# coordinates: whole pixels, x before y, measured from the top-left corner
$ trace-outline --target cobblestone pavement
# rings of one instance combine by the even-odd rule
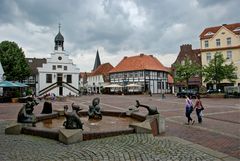
[[[199,161],[216,161],[221,159],[227,159],[227,155],[212,153],[207,149],[196,147],[192,143],[183,141],[176,138],[168,137],[154,137],[150,134],[135,134],[118,136],[95,140],[85,141],[80,143],[69,145],[65,145],[56,141],[38,137],[23,135],[4,135],[4,128],[8,122],[1,121],[0,126],[0,150],[0,160],[5,161],[25,160],[28,161],[38,160],[61,161],[72,161],[76,160],[87,161],[126,161],[142,161],[157,160],[170,161],[174,160],[183,161],[190,161],[194,160]]]
[[[209,99],[203,98],[202,101],[205,107],[204,114],[203,123],[189,126],[183,124],[187,120],[184,116],[184,99],[177,98],[171,95],[167,95],[166,99],[161,99],[159,95],[154,95],[150,97],[146,95],[130,96],[121,96],[97,95],[101,100],[100,104],[102,109],[107,110],[112,110],[125,111],[131,106],[135,104],[136,98],[142,103],[157,107],[161,115],[165,116],[166,122],[166,132],[164,136],[156,137],[149,135],[128,135],[88,141],[70,145],[65,145],[53,140],[30,136],[22,135],[7,135],[3,134],[4,128],[9,121],[0,121],[0,160],[97,160],[178,160],[235,160],[240,159],[240,124],[239,120],[240,112],[240,99]],[[4,103],[0,105],[0,120],[16,120],[18,111],[23,104]],[[65,104],[69,105],[74,102],[86,110],[95,96],[70,97],[66,102],[53,102],[53,109],[62,109]],[[41,101],[34,111],[36,114],[41,112],[43,104]],[[146,114],[148,112],[144,109],[140,109],[140,113]],[[195,113],[192,118],[196,119]],[[230,157],[235,157],[235,159]]]

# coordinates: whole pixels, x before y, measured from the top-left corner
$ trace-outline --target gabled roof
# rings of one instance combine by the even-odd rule
[[[147,70],[148,70],[167,71],[166,67],[165,67],[161,64],[159,60],[152,55],[150,55],[140,54],[140,55],[129,57],[124,57],[116,67],[110,71],[110,73],[119,72],[130,71]]]
[[[204,30],[200,35],[200,39],[208,39],[212,37],[213,37],[213,36],[220,28],[224,26],[225,27],[229,30],[238,35],[240,35],[240,30],[235,30],[238,28],[240,28],[240,23],[235,23],[233,24],[224,24],[221,26],[210,27],[205,29]]]
[[[43,59],[35,58],[26,58],[26,60],[29,65],[32,72],[32,75],[36,75],[38,72],[37,68],[39,67],[43,67],[41,66],[47,62],[47,61],[44,57]]]
[[[110,72],[109,71],[113,69],[113,66],[109,63],[103,63],[105,64],[100,64],[102,65],[98,66],[98,68],[91,73],[90,76],[102,75],[106,75]]]
[[[190,44],[185,44],[180,46],[180,51],[175,61],[172,65],[178,63],[176,62],[180,62],[185,59],[188,58],[193,62],[195,62],[199,64],[201,64],[201,57],[198,55],[202,52],[201,51],[200,49],[192,49],[192,45]]]

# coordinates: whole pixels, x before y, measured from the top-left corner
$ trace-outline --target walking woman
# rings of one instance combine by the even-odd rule
[[[202,113],[201,115],[202,111],[203,109],[204,111],[204,108],[200,99],[200,97],[198,94],[197,97],[195,104],[194,109],[196,109],[196,114],[198,119],[198,123],[200,123],[201,125],[202,121]]]
[[[191,115],[191,114],[193,110],[193,105],[192,100],[191,100],[189,95],[187,95],[185,101],[186,101],[185,108],[185,114],[188,120],[189,121],[185,124],[189,125],[190,123],[193,124],[194,124],[195,120],[192,120]]]

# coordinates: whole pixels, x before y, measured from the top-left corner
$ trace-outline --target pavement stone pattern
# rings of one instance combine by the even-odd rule
[[[184,99],[179,99],[172,95],[166,95],[166,99],[161,99],[157,94],[150,97],[147,95],[116,96],[110,95],[94,95],[92,96],[85,96],[68,98],[66,102],[53,101],[53,109],[62,109],[65,104],[69,105],[73,102],[79,105],[86,110],[94,97],[100,97],[101,100],[100,105],[104,110],[109,110],[126,111],[129,107],[134,105],[137,98],[141,103],[157,107],[159,111],[166,119],[166,133],[162,136],[153,138],[151,135],[128,135],[102,139],[98,140],[92,140],[71,145],[65,145],[56,141],[33,136],[21,135],[4,135],[4,129],[10,120],[16,120],[18,112],[23,104],[19,103],[4,103],[0,104],[0,161],[11,160],[92,160],[96,161],[113,160],[130,160],[134,161],[141,160],[166,160],[170,161],[189,160],[220,160],[231,161],[240,160],[240,124],[239,120],[240,112],[240,99],[213,99],[203,98],[202,101],[205,106],[203,124],[195,124],[190,126],[184,125],[186,119],[184,115]],[[41,101],[39,105],[34,109],[34,113],[39,114],[42,110],[44,101]],[[144,109],[139,109],[140,113],[145,114],[148,112]],[[195,120],[197,119],[194,112],[192,115]],[[190,141],[185,145],[184,140]],[[181,137],[180,141],[175,139]],[[231,158],[231,156],[236,158]]]
[[[154,137],[150,134],[132,134],[87,141],[69,145],[66,145],[54,140],[25,135],[5,135],[4,130],[9,121],[0,121],[0,160],[5,161],[13,161],[18,160],[25,161],[34,160],[43,161],[47,160],[52,161],[72,161],[76,160],[89,161],[153,161],[157,160],[170,161],[174,160],[183,161],[216,161],[220,159],[196,148],[180,142],[170,137]]]

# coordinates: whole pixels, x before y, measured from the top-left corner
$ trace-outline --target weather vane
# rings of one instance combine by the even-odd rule
[[[61,24],[60,22],[59,25],[59,31],[60,33]]]

